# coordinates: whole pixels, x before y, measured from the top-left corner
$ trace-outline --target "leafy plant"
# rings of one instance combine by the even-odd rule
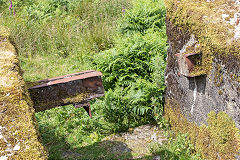
[[[94,104],[97,108],[101,108],[103,115],[108,122],[114,123],[117,131],[124,131],[130,127],[134,127],[141,124],[152,122],[154,121],[154,117],[161,115],[162,111],[162,101],[161,97],[162,91],[158,89],[155,84],[143,79],[140,79],[133,83],[126,88],[118,86],[114,88],[114,90],[110,89],[106,94],[103,100],[99,100]]]
[[[125,17],[121,22],[120,29],[121,33],[125,34],[128,33],[132,33],[139,32],[143,34],[149,29],[151,28],[157,31],[161,30],[165,28],[165,15],[166,13],[164,4],[162,0],[137,0],[133,2],[133,8],[127,11]]]
[[[105,89],[112,88],[117,85],[124,87],[128,86],[133,82],[140,78],[148,80],[152,82],[153,80],[150,74],[154,73],[152,64],[156,62],[153,61],[159,61],[161,66],[157,66],[161,68],[161,72],[164,72],[165,65],[166,45],[166,36],[161,32],[156,32],[152,30],[148,30],[148,32],[144,35],[139,34],[137,33],[131,36],[123,37],[116,41],[115,48],[104,52],[100,54],[95,58],[95,62],[97,65],[98,69],[104,73],[104,77]],[[157,67],[154,68],[157,69]]]
[[[157,30],[147,26],[144,31],[140,30],[137,28],[128,29],[124,34],[119,34],[116,38],[115,43],[115,47],[109,50],[107,50],[99,54],[94,58],[94,62],[97,66],[98,70],[102,71],[104,76],[103,77],[105,89],[108,91],[104,99],[98,102],[97,106],[103,109],[104,116],[109,122],[114,123],[118,126],[117,130],[126,130],[127,128],[150,122],[150,121],[159,120],[162,114],[163,106],[163,93],[165,88],[164,83],[164,72],[165,68],[166,46],[167,46],[166,39],[165,29],[163,26]],[[156,2],[150,0],[146,2],[140,1],[136,1],[135,5],[126,14],[123,18],[123,21],[128,21],[130,14],[133,14],[140,13],[142,8],[140,6],[154,5],[158,3],[162,3],[162,1]],[[162,12],[155,12],[156,7],[152,8],[155,15],[159,16],[163,19],[166,18],[162,14],[164,8],[160,9]],[[153,26],[157,20],[149,21],[148,25]],[[142,25],[138,20],[136,25]],[[152,9],[148,8],[148,12],[150,13]],[[147,16],[141,18],[145,20]],[[121,23],[118,28],[122,28]]]
[[[31,1],[31,3],[28,3],[28,5],[24,7],[23,13],[24,12],[28,17],[28,21],[31,20],[41,22],[44,20],[45,21],[54,17],[59,16],[66,14],[72,9],[73,9],[73,6],[70,5],[70,1],[68,0],[45,0],[43,1]],[[22,3],[21,5],[23,5]]]
[[[162,145],[156,145],[151,148],[152,153],[160,155],[161,159],[174,160],[201,160],[200,155],[201,154],[196,154],[195,149],[193,144],[191,144],[190,140],[187,134],[183,134],[179,133],[176,135],[175,135],[169,131],[169,135],[168,142]]]

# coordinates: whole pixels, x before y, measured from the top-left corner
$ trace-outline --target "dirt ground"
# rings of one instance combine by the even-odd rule
[[[126,132],[117,134],[113,134],[104,138],[101,142],[98,142],[91,146],[87,146],[80,151],[75,153],[76,152],[64,152],[63,155],[66,159],[101,159],[105,159],[128,160],[160,160],[160,156],[151,153],[151,149],[155,146],[161,145],[167,142],[167,138],[164,135],[164,131],[158,127],[154,125],[144,125],[136,128],[131,128]]]
[[[113,145],[112,150],[114,152],[131,152],[134,160],[136,158],[141,158],[146,156],[150,156],[151,154],[150,150],[153,145],[158,144],[162,144],[167,141],[166,137],[164,135],[162,130],[156,126],[152,125],[145,125],[135,128],[130,128],[127,132],[109,136],[103,139],[104,142],[104,140],[113,141],[118,141],[123,142],[122,146],[120,145]]]

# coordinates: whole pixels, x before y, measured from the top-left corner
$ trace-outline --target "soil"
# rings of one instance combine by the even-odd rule
[[[158,126],[150,125],[145,125],[135,128],[131,128],[126,132],[109,136],[103,139],[103,140],[114,141],[118,141],[123,142],[122,145],[117,145],[112,147],[112,152],[131,152],[133,159],[138,158],[140,158],[151,155],[151,151],[150,150],[152,146],[158,144],[162,145],[163,143],[167,142],[167,138],[163,135],[164,131],[159,128]],[[154,156],[157,157],[159,156]]]
[[[101,142],[98,142],[91,146],[87,146],[79,152],[73,152],[69,151],[67,152],[63,152],[62,156],[66,159],[106,159],[127,160],[131,160],[135,159],[142,160],[159,160],[161,159],[159,155],[153,154],[151,152],[151,147],[162,145],[168,141],[164,135],[164,131],[159,127],[155,125],[144,125],[135,128],[131,128],[126,132],[121,133],[117,134],[113,134],[104,138]]]

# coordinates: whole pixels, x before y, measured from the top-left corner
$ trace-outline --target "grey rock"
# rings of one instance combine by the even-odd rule
[[[229,61],[224,60],[220,57],[214,56],[212,64],[212,69],[208,75],[201,75],[194,77],[188,77],[183,75],[180,70],[177,57],[174,55],[178,54],[191,39],[191,34],[175,31],[178,36],[179,34],[179,39],[169,39],[169,44],[167,60],[167,65],[165,73],[166,91],[165,99],[173,99],[179,103],[180,109],[187,119],[192,122],[196,122],[199,126],[204,123],[207,124],[207,116],[210,111],[214,111],[217,113],[221,111],[226,112],[229,116],[235,120],[237,127],[240,128],[240,83],[233,79],[230,75],[236,75],[238,78],[240,75],[240,70],[238,69],[240,66],[240,62],[229,54],[228,57]],[[167,32],[169,38],[174,31],[172,29],[171,23],[167,21]]]
[[[153,160],[161,160],[161,158],[158,154],[157,156],[153,157]]]

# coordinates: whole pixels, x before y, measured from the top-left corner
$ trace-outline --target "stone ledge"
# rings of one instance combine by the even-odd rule
[[[47,159],[47,153],[44,147],[40,142],[39,138],[38,125],[36,121],[34,113],[35,113],[24,82],[21,74],[21,70],[19,66],[19,62],[17,58],[17,54],[12,44],[10,43],[9,38],[10,34],[6,28],[0,26],[0,160],[15,159]]]

